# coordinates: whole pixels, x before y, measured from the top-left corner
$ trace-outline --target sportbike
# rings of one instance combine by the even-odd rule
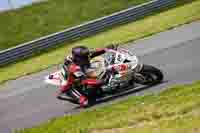
[[[163,74],[161,70],[153,66],[139,63],[137,56],[125,49],[119,48],[116,49],[118,50],[109,49],[106,53],[91,60],[91,67],[95,73],[97,79],[104,80],[105,80],[104,84],[99,83],[94,80],[95,79],[89,77],[85,79],[81,80],[77,79],[77,80],[73,86],[89,98],[89,103],[93,103],[95,101],[99,98],[104,97],[107,95],[111,95],[126,88],[128,87],[126,86],[134,86],[135,83],[143,85],[153,85],[161,83],[163,79]],[[63,70],[63,67],[62,69],[45,77],[45,82],[53,85],[60,86],[61,83],[64,78],[63,75],[67,76],[67,72]],[[75,103],[79,102],[71,96],[72,95],[66,93],[67,98],[68,96],[68,101]],[[111,70],[115,70],[114,72]]]

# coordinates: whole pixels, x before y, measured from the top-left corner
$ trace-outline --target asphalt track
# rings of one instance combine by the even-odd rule
[[[200,22],[195,22],[174,29],[166,32],[161,33],[145,39],[126,45],[125,47],[137,54],[142,62],[147,64],[151,64],[158,67],[164,71],[165,77],[165,82],[157,86],[153,87],[138,87],[133,91],[131,91],[121,97],[119,97],[115,100],[108,101],[103,103],[104,104],[115,102],[120,99],[127,98],[127,94],[129,96],[140,95],[155,92],[155,93],[159,92],[168,86],[181,83],[187,83],[196,80],[200,80]],[[53,118],[57,116],[61,116],[67,113],[77,111],[76,106],[65,101],[58,101],[55,97],[56,88],[50,85],[46,85],[43,81],[44,76],[52,72],[58,68],[58,66],[54,67],[44,71],[20,78],[16,80],[10,81],[3,85],[0,89],[0,133],[8,133],[15,129],[35,126],[41,123],[46,121],[50,118]]]

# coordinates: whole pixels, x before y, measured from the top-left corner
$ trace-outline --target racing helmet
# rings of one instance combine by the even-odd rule
[[[89,57],[90,51],[89,53],[89,48],[88,48],[85,46],[77,46],[73,48],[72,49],[72,59],[75,64],[80,65],[89,64]]]

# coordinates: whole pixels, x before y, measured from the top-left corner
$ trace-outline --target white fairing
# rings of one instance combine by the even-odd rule
[[[137,56],[136,56],[132,54],[126,50],[122,49],[121,49],[118,51],[110,50],[108,51],[115,54],[115,58],[114,65],[117,64],[125,64],[124,61],[127,60],[131,62],[128,63],[132,70],[136,68],[138,64],[138,60]]]
[[[45,83],[57,86],[60,86],[61,82],[61,76],[60,78],[61,74],[61,71],[57,71],[57,72],[51,74],[45,77]],[[53,78],[50,78],[51,77]]]
[[[137,56],[136,56],[132,54],[126,50],[122,49],[118,49],[117,51],[110,49],[103,55],[99,57],[104,60],[97,59],[99,60],[95,61],[94,59],[91,65],[91,66],[97,69],[97,71],[104,71],[106,69],[112,68],[114,66],[121,65],[119,64],[124,64],[128,65],[128,69],[131,70],[137,69],[138,64],[138,60]],[[45,77],[45,82],[52,85],[59,86],[63,84],[66,84],[66,80],[63,79],[63,76],[65,73],[62,68],[61,70],[53,73]],[[80,73],[76,73],[79,75],[80,75]],[[129,62],[126,62],[127,61]]]
[[[138,58],[135,56],[130,56],[132,57],[128,57],[128,61],[129,59],[131,61],[130,65],[131,63],[131,68],[132,70],[136,68],[138,64]]]

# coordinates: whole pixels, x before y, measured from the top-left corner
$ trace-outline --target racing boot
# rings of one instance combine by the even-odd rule
[[[80,96],[79,100],[80,106],[80,107],[84,107],[82,108],[87,107],[89,106],[89,104],[88,99],[84,96]]]

